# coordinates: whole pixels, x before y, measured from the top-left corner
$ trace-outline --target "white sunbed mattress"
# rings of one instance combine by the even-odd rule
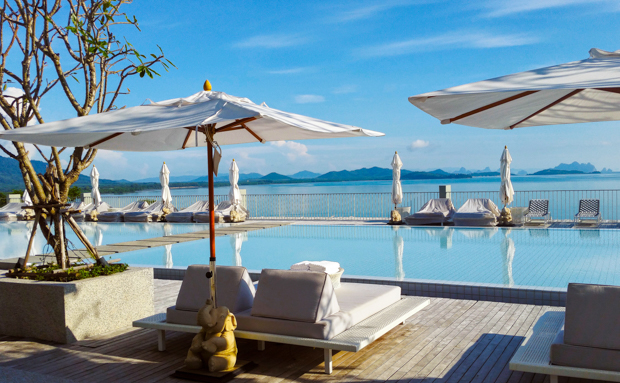
[[[166,222],[187,223],[194,221],[194,214],[202,212],[207,212],[207,216],[208,214],[208,201],[197,201],[197,202],[184,209],[180,211],[171,213],[166,216]],[[208,220],[208,215],[206,219]]]
[[[98,220],[102,222],[123,222],[126,213],[133,212],[145,209],[149,206],[148,202],[144,201],[137,201],[128,205],[117,211],[112,212],[108,211],[98,214]]]

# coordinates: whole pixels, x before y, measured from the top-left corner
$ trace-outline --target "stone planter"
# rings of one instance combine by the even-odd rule
[[[153,315],[153,270],[149,268],[130,268],[121,273],[69,282],[46,282],[0,277],[0,334],[23,337],[29,337],[62,343],[70,343],[89,337],[127,327],[131,327],[132,321]]]

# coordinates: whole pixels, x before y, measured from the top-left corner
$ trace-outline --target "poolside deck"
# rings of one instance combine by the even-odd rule
[[[255,361],[259,366],[249,373],[238,376],[235,382],[251,381],[272,382],[298,381],[309,382],[329,381],[450,382],[549,382],[548,376],[513,372],[508,369],[509,360],[528,330],[547,307],[543,306],[437,298],[432,298],[429,306],[383,337],[358,353],[339,352],[334,355],[334,373],[329,376],[323,373],[323,350],[270,343],[264,352],[257,351],[255,342],[239,339],[240,358]],[[167,334],[167,352],[157,352],[155,330],[127,329],[122,331],[68,345],[58,345],[5,336],[0,336],[0,381],[36,381],[45,378],[46,383],[66,381],[101,382],[119,381],[144,382],[181,382],[169,376],[182,365],[192,335],[172,332]],[[155,280],[155,309],[161,311],[173,304],[180,287],[180,281]],[[31,380],[9,380],[26,371],[49,376],[33,376]],[[586,381],[571,379],[570,382]]]

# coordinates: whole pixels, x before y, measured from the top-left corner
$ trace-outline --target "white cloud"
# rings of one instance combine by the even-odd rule
[[[413,151],[425,148],[429,146],[431,142],[418,139],[414,141],[408,146],[408,150]]]
[[[291,141],[273,141],[269,143],[272,144],[271,145],[281,149],[289,161],[294,161],[298,159],[304,159],[309,160],[312,156],[308,153],[308,149],[306,145],[297,142]]]
[[[270,74],[274,74],[278,75],[283,74],[281,75],[293,74],[297,74],[307,72],[313,70],[313,68],[311,67],[299,67],[295,68],[286,69],[278,70],[274,70],[267,72]]]
[[[233,47],[240,48],[259,48],[274,49],[302,45],[310,41],[305,37],[297,35],[278,35],[274,34],[272,35],[260,35],[251,37],[243,41],[237,42]]]
[[[404,1],[384,1],[380,4],[369,5],[352,9],[337,13],[332,17],[329,18],[329,21],[339,23],[350,22],[368,19],[388,10],[399,7],[411,6],[412,5],[427,3],[429,1]]]
[[[320,103],[325,101],[325,100],[324,96],[318,95],[312,95],[309,94],[305,95],[296,95],[295,98],[295,102],[299,104],[314,103]]]
[[[333,89],[332,92],[334,94],[348,94],[357,92],[357,85],[343,85]]]
[[[438,50],[466,48],[471,49],[483,49],[527,45],[537,43],[539,39],[527,34],[494,34],[483,32],[455,32],[431,37],[419,38],[396,42],[359,49],[356,53],[362,57],[371,57],[394,56],[426,51],[434,51]]]
[[[96,161],[100,160],[115,165],[115,167],[125,167],[129,164],[127,160],[122,152],[112,151],[99,149],[97,153],[95,160]],[[105,178],[102,174],[102,178]]]
[[[557,8],[582,5],[587,6],[590,10],[594,9],[599,12],[618,11],[618,0],[521,0],[517,1],[513,0],[489,0],[489,1],[478,3],[486,12],[483,16],[490,17],[500,17],[515,14],[542,10],[547,9]],[[610,7],[603,6],[608,4]]]

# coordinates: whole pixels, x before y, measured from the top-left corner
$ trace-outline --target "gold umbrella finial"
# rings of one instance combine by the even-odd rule
[[[210,83],[208,79],[204,82],[204,83],[203,87],[204,91],[211,91],[212,89],[211,83]]]
[[[505,149],[507,149],[507,145],[506,144]]]
[[[396,154],[399,152],[395,151],[395,155]]]

